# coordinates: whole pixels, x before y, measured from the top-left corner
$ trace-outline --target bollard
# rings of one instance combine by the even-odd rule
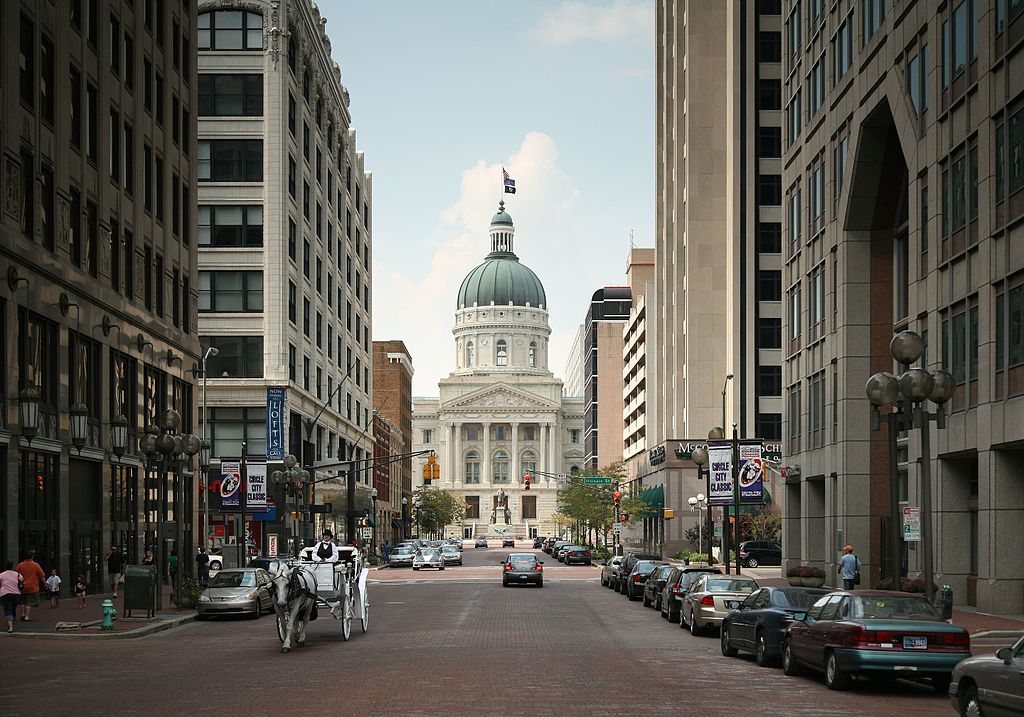
[[[113,621],[117,614],[117,611],[114,607],[112,600],[108,598],[102,602],[103,612],[103,616],[101,625],[101,629],[105,630],[109,630],[113,629]]]
[[[947,584],[942,586],[939,595],[940,607],[943,620],[951,620],[953,611],[953,592],[951,587]]]

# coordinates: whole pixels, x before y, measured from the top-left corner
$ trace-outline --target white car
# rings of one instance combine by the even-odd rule
[[[412,564],[414,570],[418,570],[422,568],[435,568],[443,571],[445,568],[445,562],[440,551],[432,548],[422,548],[415,553]]]
[[[453,545],[446,545],[441,547],[441,553],[443,560],[446,565],[463,565],[463,555],[461,547]]]
[[[398,546],[389,556],[389,563],[391,567],[412,566],[416,552],[411,546]]]

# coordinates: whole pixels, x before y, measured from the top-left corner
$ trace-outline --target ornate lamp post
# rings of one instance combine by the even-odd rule
[[[922,558],[926,595],[930,602],[934,600],[932,507],[930,423],[935,420],[938,429],[946,428],[944,406],[953,396],[956,386],[954,377],[948,372],[940,369],[910,368],[898,377],[888,372],[880,372],[873,375],[867,381],[865,392],[872,405],[872,430],[879,430],[883,421],[888,424],[890,460],[891,540],[891,574],[896,585],[900,576],[901,532],[901,519],[899,505],[899,489],[896,472],[896,433],[901,429],[917,428],[921,429],[920,484]],[[891,342],[890,350],[895,362],[904,365],[914,364],[924,354],[925,342],[918,334],[908,331],[896,333]],[[923,405],[928,399],[937,405],[937,411],[932,413]],[[884,415],[880,411],[884,406],[894,409]]]
[[[408,508],[408,498],[405,496],[403,496],[401,501],[402,511],[402,516],[403,524],[405,528],[405,533],[403,538],[408,538],[409,523]]]
[[[371,491],[372,513],[372,540],[371,550],[372,554],[376,554],[377,544],[377,510],[378,490],[375,486]]]
[[[128,420],[122,415],[118,415],[111,418],[110,422],[111,442],[111,449],[115,456],[119,459],[123,456],[127,449],[128,437]]]
[[[698,538],[698,549],[703,552],[702,543],[703,545],[703,511],[709,508],[707,498],[704,493],[699,493],[694,497],[690,497],[688,501],[691,511],[697,510],[698,514],[698,527],[699,531]],[[708,564],[710,564],[710,534],[709,536]]]
[[[283,460],[285,471],[276,470],[271,473],[271,481],[276,485],[283,487],[283,493],[285,502],[284,511],[285,515],[290,515],[288,508],[288,498],[293,490],[299,496],[303,490],[303,485],[308,479],[309,475],[308,471],[298,467],[298,460],[293,454],[287,454]],[[289,554],[295,554],[294,547],[289,547]],[[291,539],[296,537],[297,531],[293,529]],[[286,545],[289,538],[286,531]]]
[[[706,470],[709,463],[709,458],[707,450],[702,447],[698,447],[691,453],[691,460],[698,466],[698,481],[702,478],[705,480],[705,496],[710,496],[710,470]],[[708,506],[706,520],[707,524],[706,528],[708,537],[708,553],[710,558],[712,550],[714,533],[713,524],[713,518],[710,506]]]

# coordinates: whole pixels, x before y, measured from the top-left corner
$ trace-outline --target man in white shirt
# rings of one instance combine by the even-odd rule
[[[331,531],[325,529],[322,535],[322,540],[313,547],[311,557],[314,562],[328,562],[333,563],[338,562],[340,557],[338,549],[333,540],[333,535]]]

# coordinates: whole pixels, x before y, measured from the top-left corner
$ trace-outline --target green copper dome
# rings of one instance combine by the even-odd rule
[[[512,226],[513,222],[511,216],[502,208],[492,217],[491,224],[494,225],[505,225]]]
[[[486,306],[491,304],[539,307],[546,307],[546,295],[542,284],[534,272],[520,262],[514,254],[501,252],[491,252],[483,263],[474,268],[463,281],[458,294],[457,308],[471,307],[475,305]]]

